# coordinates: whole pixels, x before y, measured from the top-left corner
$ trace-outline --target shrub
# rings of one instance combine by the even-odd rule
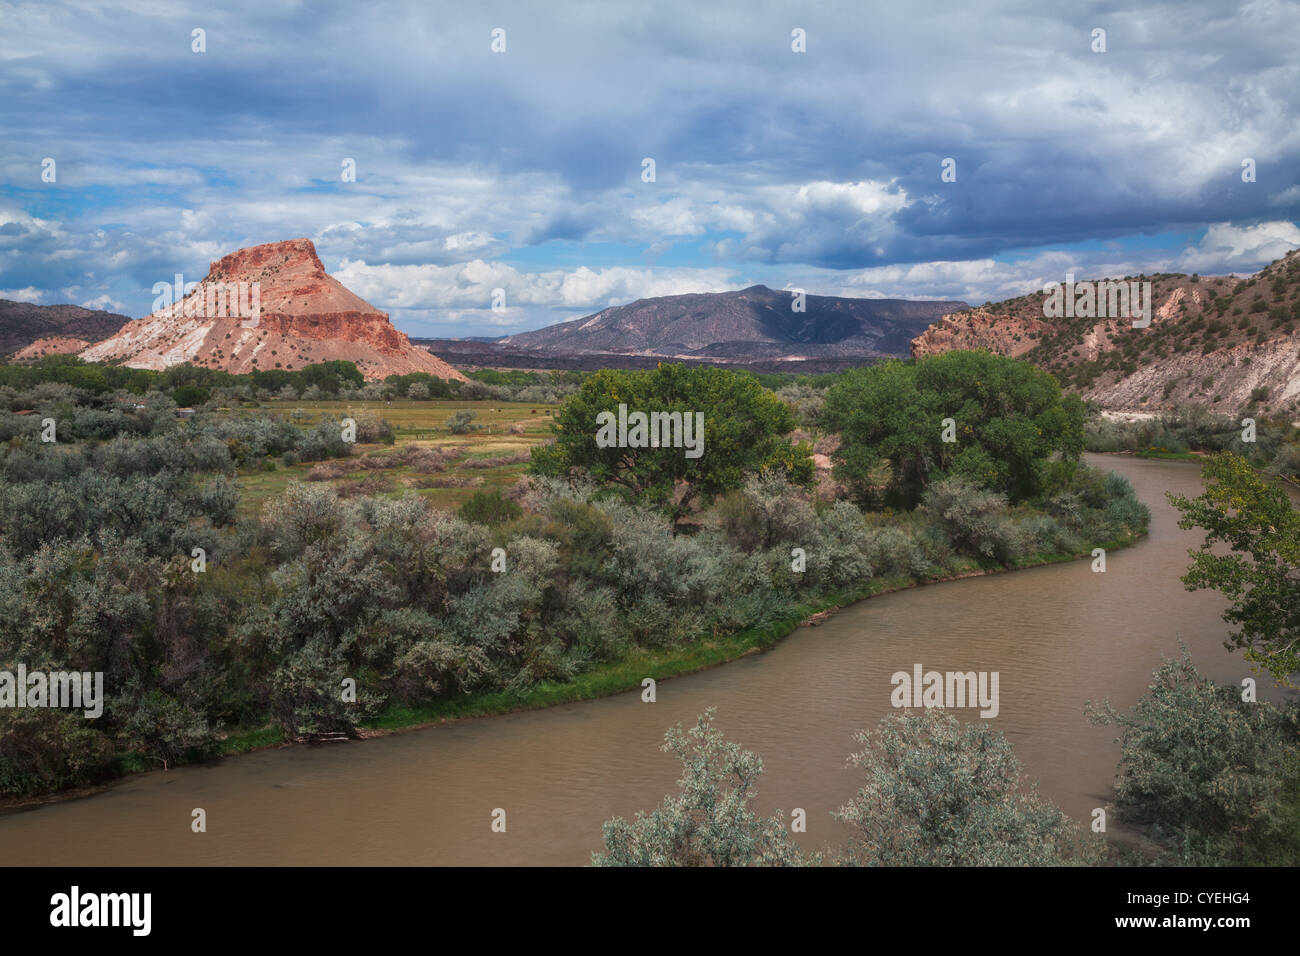
[[[816,543],[809,553],[809,569],[815,576],[817,582],[835,589],[860,587],[874,575],[869,553],[870,547],[869,534],[861,513],[850,502],[838,501],[820,515]]]
[[[791,837],[780,811],[768,818],[758,818],[751,805],[756,793],[755,784],[764,769],[760,757],[726,740],[714,726],[712,707],[699,717],[695,726],[685,733],[679,726],[667,732],[662,750],[676,756],[684,767],[677,794],[667,796],[659,808],[638,815],[631,823],[619,817],[608,821],[603,828],[605,851],[592,856],[594,866],[790,866],[808,863]]]
[[[516,519],[522,515],[522,509],[514,502],[503,498],[500,491],[495,489],[491,491],[478,491],[458,509],[458,514],[463,520],[477,524],[493,526]]]
[[[447,418],[447,425],[450,431],[454,434],[463,434],[478,428],[471,423],[477,416],[476,412],[472,410],[459,410]]]
[[[1300,476],[1300,445],[1294,444],[1285,444],[1280,446],[1275,456],[1267,468],[1268,473],[1275,475],[1294,477]]]
[[[1034,515],[1023,520],[1020,525],[1027,549],[1040,553],[1059,554],[1073,554],[1082,550],[1082,542],[1050,515]]]
[[[1240,687],[1220,686],[1197,672],[1184,645],[1180,659],[1165,660],[1154,672],[1148,691],[1128,714],[1117,713],[1109,703],[1088,708],[1092,722],[1120,727],[1121,762],[1115,788],[1120,817],[1144,828],[1183,864],[1263,862],[1274,856],[1295,859],[1297,832],[1287,829],[1287,805],[1300,781],[1300,765],[1293,745],[1300,727],[1300,712],[1293,704],[1284,712],[1265,702],[1242,702]]]
[[[49,709],[7,709],[0,709],[0,793],[13,796],[37,795],[96,782],[110,773],[114,750],[109,738],[92,728],[80,712],[66,712]]]
[[[729,543],[743,551],[766,550],[779,543],[808,546],[814,538],[817,519],[804,491],[791,483],[780,472],[748,477],[741,488],[728,494],[719,503],[717,512],[721,529]]]
[[[1046,866],[1088,861],[1072,821],[1058,808],[1042,800],[1021,776],[1020,765],[1004,735],[978,720],[967,724],[941,709],[884,718],[875,733],[858,732],[854,738],[865,747],[850,758],[854,766],[864,771],[867,779],[854,798],[835,815],[854,829],[843,862],[859,865],[929,866]]]
[[[327,485],[311,485],[292,480],[283,494],[268,501],[264,509],[262,522],[264,531],[275,550],[286,556],[298,556],[310,546],[326,541],[341,533],[344,526],[346,511],[334,490]]]
[[[1005,496],[976,488],[963,478],[949,477],[931,485],[922,501],[922,510],[930,519],[943,528],[957,551],[1008,563],[1023,554],[1023,544],[1014,525],[1007,517]]]

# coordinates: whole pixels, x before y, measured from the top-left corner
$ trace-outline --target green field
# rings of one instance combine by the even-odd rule
[[[231,408],[221,413],[232,415],[272,415],[310,428],[321,419],[373,415],[388,421],[395,431],[396,445],[357,444],[351,460],[344,460],[343,468],[361,464],[358,459],[382,460],[416,448],[464,450],[437,473],[422,472],[405,464],[383,468],[360,468],[323,480],[343,493],[400,494],[410,489],[426,497],[436,507],[453,510],[479,490],[510,487],[527,469],[526,460],[477,468],[474,463],[520,457],[549,437],[551,416],[558,405],[457,400],[372,402],[272,400],[259,403],[258,407]],[[263,465],[240,469],[241,509],[245,516],[257,515],[266,499],[283,492],[291,480],[308,480],[314,468],[318,474],[340,470],[333,462],[286,465],[271,459]],[[474,412],[476,430],[453,435],[446,420],[461,409]]]

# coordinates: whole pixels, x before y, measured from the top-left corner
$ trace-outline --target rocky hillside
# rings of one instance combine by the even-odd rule
[[[648,298],[597,312],[593,315],[499,340],[501,346],[562,354],[617,354],[725,361],[866,357],[906,354],[911,339],[941,315],[965,304],[951,301],[917,301],[893,299],[865,299],[806,295],[804,312],[792,310],[792,293],[757,285],[739,291]]]
[[[129,316],[72,305],[39,305],[0,299],[0,357],[19,350],[43,338],[62,337],[82,339],[89,343],[109,337],[131,320]]]
[[[77,354],[91,345],[88,340],[64,336],[52,336],[41,338],[17,351],[11,357],[11,361],[18,363],[30,363],[49,355],[68,354]]]
[[[1300,411],[1300,249],[1245,279],[1176,274],[1125,277],[1125,281],[1152,282],[1152,321],[1148,328],[1133,329],[1131,319],[1045,318],[1043,292],[946,315],[912,342],[912,354],[917,357],[957,349],[983,348],[1026,359],[1055,373],[1067,386],[1111,409],[1158,409],[1191,402],[1231,413],[1252,404],[1266,411],[1289,414]]]
[[[381,379],[389,375],[424,371],[441,378],[465,380],[463,375],[428,351],[416,347],[390,323],[388,315],[372,307],[326,273],[311,241],[304,238],[244,248],[213,262],[205,279],[184,299],[121,328],[116,335],[81,352],[86,361],[119,360],[131,367],[159,369],[186,362],[239,374],[275,368],[294,369],[310,364],[339,359],[354,362],[368,380]],[[261,307],[254,317],[249,314],[254,301]],[[239,283],[245,283],[247,293],[237,293]],[[256,283],[260,295],[254,300],[252,283]],[[226,292],[224,308],[221,293]]]

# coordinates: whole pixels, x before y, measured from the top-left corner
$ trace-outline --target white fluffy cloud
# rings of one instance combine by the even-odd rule
[[[1176,259],[1178,271],[1197,272],[1222,269],[1226,271],[1253,271],[1300,246],[1300,227],[1289,221],[1275,221],[1242,227],[1221,223],[1210,226],[1202,239],[1195,247],[1187,249]]]
[[[504,289],[507,310],[494,324],[509,325],[524,318],[518,309],[524,306],[548,308],[595,310],[645,297],[702,292],[721,291],[731,287],[729,269],[637,269],[625,267],[524,272],[505,264],[477,260],[449,266],[372,264],[347,260],[331,274],[348,288],[380,307],[398,310],[463,310],[458,314],[478,314],[478,310],[490,310],[494,289]]]
[[[92,299],[80,303],[81,307],[88,309],[110,311],[122,313],[126,310],[126,305],[106,294],[103,294]]]

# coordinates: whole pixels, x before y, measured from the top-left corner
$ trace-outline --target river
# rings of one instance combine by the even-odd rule
[[[468,721],[363,741],[263,751],[207,765],[134,776],[99,794],[0,817],[0,857],[6,864],[97,865],[289,864],[506,865],[585,864],[600,845],[603,820],[656,806],[675,785],[679,764],[659,749],[665,729],[716,705],[718,725],[728,737],[758,752],[766,764],[756,805],[761,812],[802,807],[809,831],[798,839],[809,848],[841,843],[844,832],[829,814],[857,790],[856,772],[846,765],[854,733],[890,713],[891,675],[920,663],[927,670],[998,671],[1001,712],[989,722],[1007,735],[1042,794],[1082,823],[1107,799],[1119,756],[1114,729],[1088,725],[1083,702],[1105,698],[1126,709],[1145,691],[1152,669],[1185,640],[1201,672],[1234,685],[1252,672],[1239,655],[1223,649],[1222,598],[1210,592],[1188,593],[1179,582],[1199,533],[1181,531],[1163,492],[1199,493],[1199,471],[1195,464],[1090,456],[1093,463],[1126,475],[1153,513],[1149,537],[1134,547],[1107,555],[1107,573],[1093,573],[1087,560],[912,589],[860,602],[814,628],[801,628],[772,650],[697,674],[658,683],[657,703],[642,703],[639,692],[531,712]],[[1284,693],[1260,676],[1260,697],[1277,701]],[[191,832],[192,809],[206,811],[207,832]],[[492,832],[492,814],[505,810],[506,832]]]

